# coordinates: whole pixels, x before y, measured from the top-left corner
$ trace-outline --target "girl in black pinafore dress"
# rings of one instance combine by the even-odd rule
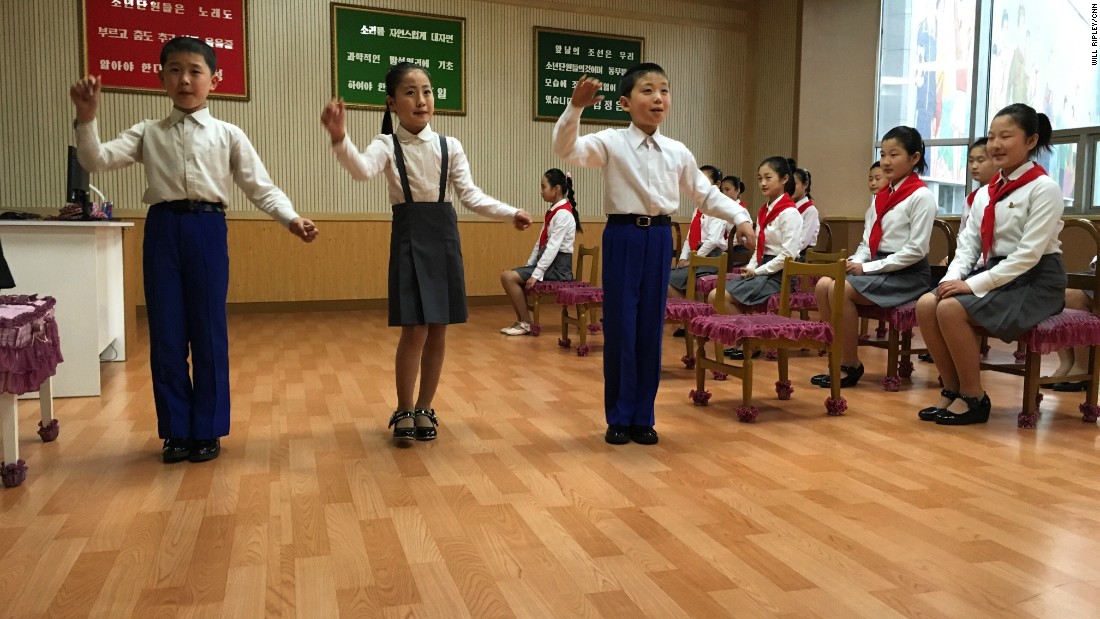
[[[382,131],[361,154],[347,136],[343,101],[333,100],[326,107],[320,120],[330,134],[337,159],[356,180],[368,180],[381,173],[386,175],[393,212],[389,267],[389,325],[402,327],[395,363],[398,405],[389,422],[396,440],[433,440],[436,436],[437,418],[431,404],[439,382],[445,350],[446,325],[466,322],[467,314],[463,268],[456,213],[447,195],[448,184],[464,205],[482,215],[513,222],[517,229],[527,229],[531,216],[483,193],[471,180],[467,158],[458,140],[434,133],[428,124],[434,109],[433,91],[427,71],[413,63],[398,63],[386,75],[387,112],[383,120]],[[394,130],[389,110],[396,112],[400,125]],[[414,395],[418,373],[420,377],[419,392]]]

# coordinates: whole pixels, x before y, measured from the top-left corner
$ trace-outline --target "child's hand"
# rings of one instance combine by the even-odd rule
[[[863,275],[864,273],[863,264],[855,262],[848,260],[846,263],[846,273],[852,275]]]
[[[572,93],[571,104],[577,107],[585,107],[590,106],[602,101],[604,97],[597,94],[602,86],[602,83],[598,79],[582,75]]]
[[[532,277],[526,281],[525,286],[526,291],[532,290],[535,285],[538,281],[536,278]]]
[[[749,268],[742,268],[741,270],[740,277],[743,279],[750,279],[755,277],[755,269]]]
[[[961,294],[972,294],[973,291],[969,284],[962,280],[949,280],[939,284],[936,289],[936,295],[941,299],[946,299]]]
[[[513,224],[517,230],[526,230],[532,223],[531,217],[525,210],[520,210],[513,216]]]
[[[101,78],[89,75],[73,84],[70,90],[70,96],[76,108],[76,118],[79,123],[83,124],[95,119],[100,99],[102,85]]]
[[[346,133],[346,108],[343,99],[333,99],[324,107],[321,117],[321,123],[329,133],[333,144],[335,144],[343,141]]]
[[[319,232],[316,226],[311,220],[300,217],[297,217],[290,222],[289,227],[290,232],[307,243],[313,241],[318,236]]]
[[[751,222],[745,221],[735,227],[735,243],[745,247],[750,251],[755,250],[756,246],[757,236],[752,226]]]
[[[676,268],[685,268],[689,266],[690,262],[689,260],[679,260],[676,264]]]

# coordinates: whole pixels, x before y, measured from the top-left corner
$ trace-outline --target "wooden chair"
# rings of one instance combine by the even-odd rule
[[[578,332],[579,343],[576,349],[577,356],[588,356],[590,349],[587,343],[587,336],[597,334],[602,330],[599,320],[603,297],[603,287],[585,286],[581,287],[565,288],[559,290],[556,301],[561,307],[561,323],[562,335],[558,342],[559,346],[567,349],[571,347],[572,341],[569,336],[569,325],[575,326]],[[574,308],[574,314],[570,314],[570,308]]]
[[[892,392],[899,391],[901,380],[910,378],[914,369],[911,356],[927,352],[926,348],[914,348],[912,342],[912,330],[917,327],[916,314],[916,300],[891,308],[884,308],[874,305],[857,305],[857,313],[861,319],[879,320],[881,325],[885,325],[886,340],[878,339],[860,338],[859,345],[879,348],[887,350],[887,359],[886,374],[881,383],[885,391]],[[948,264],[953,259],[956,247],[956,236],[946,222],[936,219],[932,227],[946,236]],[[934,280],[941,278],[946,272],[946,266],[931,265],[930,269]]]
[[[791,277],[784,277],[778,314],[734,315],[719,315],[699,317],[692,320],[689,329],[696,337],[696,387],[688,395],[699,406],[708,404],[712,394],[705,390],[706,369],[737,376],[742,380],[742,405],[735,411],[740,422],[754,422],[759,412],[752,402],[753,372],[752,352],[764,347],[778,348],[779,381],[775,384],[779,400],[788,400],[794,390],[788,377],[788,349],[814,348],[827,350],[828,372],[831,379],[831,396],[825,401],[827,415],[840,415],[848,408],[840,390],[841,363],[842,305],[836,304],[826,322],[803,320],[791,317],[790,297],[792,288]],[[843,294],[845,278],[845,263],[844,259],[828,264],[806,264],[787,259],[784,272],[789,276],[811,276],[830,277],[834,279],[834,295]],[[739,345],[744,349],[744,359],[739,366],[724,362],[720,347]],[[708,340],[717,344],[715,358],[707,357]]]
[[[825,220],[821,219],[817,245],[810,251],[817,251],[818,253],[827,254],[832,253],[834,238],[830,224]]]
[[[540,310],[540,305],[548,303],[555,303],[558,291],[562,289],[580,286],[595,286],[597,281],[600,254],[598,245],[591,248],[581,245],[576,252],[576,266],[574,270],[574,280],[568,281],[547,281],[537,282],[527,294],[527,304],[532,316],[532,321],[530,335],[535,336],[541,335]],[[577,279],[583,276],[586,264],[589,268],[587,279]]]
[[[673,222],[670,224],[673,240],[671,266],[675,266],[683,246],[683,239],[682,230],[679,222]]]
[[[1096,422],[1100,409],[1097,405],[1100,380],[1100,303],[1093,302],[1093,311],[1066,310],[1041,322],[1017,339],[1024,349],[1023,367],[1016,363],[999,363],[981,362],[981,369],[1023,376],[1022,409],[1017,418],[1019,428],[1034,428],[1037,424],[1042,397],[1038,387],[1059,382],[1089,381],[1084,401],[1079,407],[1084,422]],[[1067,376],[1040,378],[1042,355],[1073,347],[1089,347],[1088,373]],[[1072,273],[1068,275],[1067,288],[1092,291],[1095,299],[1100,299],[1100,278],[1095,274]],[[1079,228],[1089,234],[1095,244],[1095,250],[1100,255],[1100,233],[1090,221],[1082,219],[1064,221],[1064,229]],[[990,335],[979,327],[975,329],[980,336]]]
[[[724,281],[728,262],[725,252],[715,257],[700,256],[696,252],[692,252],[689,258],[686,298],[670,298],[666,301],[665,322],[683,325],[686,354],[681,360],[689,370],[695,367],[694,339],[687,327],[689,322],[696,317],[718,314],[724,314],[726,310],[724,294],[716,294],[713,305],[705,301],[696,300],[697,270],[702,267],[712,267],[718,270],[716,280]]]

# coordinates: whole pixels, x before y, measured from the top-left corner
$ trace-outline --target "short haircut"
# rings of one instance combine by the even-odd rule
[[[170,55],[176,53],[194,53],[202,56],[209,68],[212,74],[217,73],[217,59],[213,48],[202,40],[192,37],[180,36],[172,39],[165,43],[162,48],[160,54],[160,64],[163,66],[167,64]]]
[[[976,148],[987,148],[988,138],[984,136],[980,137],[968,148],[968,152]]]
[[[706,165],[700,166],[700,170],[709,177],[713,184],[719,184],[723,176],[722,171],[714,165]]]
[[[641,63],[628,69],[619,82],[619,92],[621,96],[629,96],[638,78],[649,73],[657,73],[667,78],[667,74],[661,66],[655,63]]]

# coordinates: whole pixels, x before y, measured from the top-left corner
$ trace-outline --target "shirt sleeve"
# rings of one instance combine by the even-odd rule
[[[976,296],[981,297],[990,291],[1010,282],[1035,266],[1041,258],[1052,237],[1057,234],[1062,224],[1061,218],[1064,212],[1064,208],[1060,189],[1056,183],[1044,183],[1032,192],[1026,227],[1014,251],[998,264],[968,279],[967,282]]]
[[[890,272],[899,270],[916,263],[927,256],[929,247],[931,231],[937,209],[937,205],[930,191],[917,191],[906,204],[906,214],[909,220],[909,235],[902,248],[883,259],[864,263],[863,269],[865,273]]]
[[[606,166],[608,159],[608,152],[607,147],[601,139],[599,133],[580,136],[579,131],[580,120],[583,108],[573,106],[570,102],[554,126],[553,135],[553,149],[554,155],[570,163],[583,167],[592,168]]]
[[[680,174],[680,188],[682,193],[690,197],[699,207],[703,214],[719,218],[737,225],[746,222],[751,222],[751,217],[746,209],[735,201],[721,193],[719,187],[712,184],[710,180],[699,168],[693,155],[685,149],[685,154]]]
[[[536,239],[531,252],[525,264],[527,266],[534,265],[538,256],[539,244],[539,239]],[[541,239],[541,233],[540,236]]]
[[[781,248],[779,253],[771,260],[756,269],[757,275],[769,275],[782,271],[787,257],[796,258],[801,249],[802,217],[795,210],[782,213],[775,221],[775,233],[779,234]]]
[[[682,246],[679,259],[682,260],[688,260],[690,256],[691,252],[689,242],[687,239],[685,239]]]
[[[332,150],[341,166],[345,168],[355,181],[367,181],[381,173],[390,165],[390,154],[392,150],[392,144],[387,137],[380,135],[370,142],[366,150],[360,153],[350,138],[345,134],[344,141],[332,145]]]
[[[105,144],[100,142],[97,120],[93,119],[87,123],[77,124],[75,128],[78,161],[88,172],[93,173],[121,169],[133,164],[142,162],[142,150],[145,127],[145,122],[136,124]]]
[[[853,262],[866,264],[872,257],[869,247],[869,240],[870,232],[876,217],[876,212],[872,204],[865,213],[865,225],[861,242],[854,253],[848,258]]]
[[[290,200],[283,191],[274,184],[254,147],[243,131],[236,130],[232,133],[233,137],[230,154],[230,166],[235,183],[255,206],[284,225],[288,225],[291,221],[300,216],[294,209]]]
[[[704,256],[709,256],[712,251],[719,248],[724,249],[725,240],[724,235],[726,222],[719,218],[708,215],[702,225],[703,240],[698,251],[699,255]]]
[[[519,210],[486,194],[478,187],[473,182],[467,157],[459,141],[452,138],[447,138],[451,152],[449,156],[450,161],[449,180],[454,188],[459,201],[469,209],[483,216],[495,219],[504,220],[513,218]]]
[[[532,274],[536,280],[541,281],[556,257],[563,241],[570,228],[575,228],[575,221],[571,212],[561,211],[554,215],[550,223],[547,245]]]
[[[981,241],[980,232],[982,216],[984,212],[984,204],[976,204],[970,213],[965,226],[960,231],[957,237],[956,251],[941,282],[963,279],[974,268],[981,253]]]
[[[820,228],[819,213],[816,207],[810,207],[804,214],[800,214],[802,219],[801,234],[801,249],[809,248],[817,236]]]

